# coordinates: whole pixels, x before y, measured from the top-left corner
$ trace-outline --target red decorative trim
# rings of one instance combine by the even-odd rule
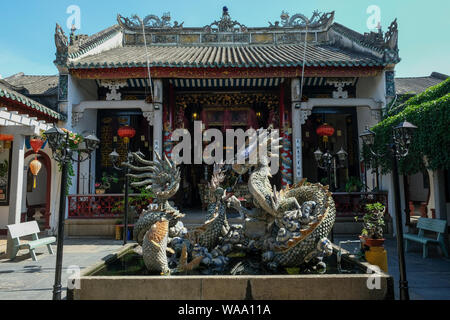
[[[47,185],[46,202],[46,206],[45,211],[46,209],[45,218],[45,228],[48,229],[50,228],[49,224],[50,218],[50,213],[51,191],[51,160],[49,156],[44,152],[40,150],[38,154],[42,157],[41,159],[46,169],[47,173],[47,182],[46,180]],[[29,156],[35,154],[34,150],[30,150],[25,154],[24,159],[25,159]]]
[[[250,68],[182,68],[154,67],[152,70],[152,77],[157,78],[257,78],[278,77],[291,78],[300,77],[302,73],[302,68],[296,67]],[[94,68],[90,69],[71,69],[70,72],[73,76],[83,79],[117,79],[140,78],[146,78],[148,73],[147,68],[105,68],[97,69]],[[305,77],[366,77],[378,75],[383,69],[383,67],[305,67]]]

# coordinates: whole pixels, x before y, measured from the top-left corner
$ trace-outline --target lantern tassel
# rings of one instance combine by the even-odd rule
[[[34,176],[34,180],[33,189],[36,189],[36,176]]]

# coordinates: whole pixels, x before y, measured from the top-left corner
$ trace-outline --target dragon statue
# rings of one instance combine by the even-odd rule
[[[246,160],[244,164],[215,165],[209,188],[209,204],[205,223],[201,226],[189,231],[185,228],[180,220],[185,216],[169,204],[169,200],[178,190],[180,182],[180,173],[176,164],[165,156],[163,160],[156,152],[154,161],[143,160],[137,153],[133,155],[139,166],[129,165],[134,173],[129,176],[138,180],[131,186],[148,186],[156,194],[157,208],[145,211],[135,225],[134,238],[142,247],[143,259],[148,270],[155,273],[166,274],[190,273],[194,271],[206,274],[256,274],[261,273],[270,274],[279,273],[283,268],[300,267],[303,271],[324,272],[326,268],[323,258],[332,254],[331,242],[327,239],[335,220],[335,204],[328,187],[303,181],[296,185],[278,191],[270,183],[271,174],[270,161],[279,161],[278,156],[274,151],[274,145],[266,130],[261,129],[257,132],[264,138],[251,144],[242,151]],[[234,195],[228,193],[219,185],[224,181],[226,170],[232,170],[241,175],[251,170],[248,182],[248,187],[253,199],[254,208],[246,209]],[[272,150],[265,155],[259,155],[258,160],[255,164],[250,164],[250,155],[258,150],[263,144],[272,145]],[[227,219],[227,211],[230,207],[239,212],[242,220],[242,224],[230,225]],[[236,257],[245,257],[236,264]]]

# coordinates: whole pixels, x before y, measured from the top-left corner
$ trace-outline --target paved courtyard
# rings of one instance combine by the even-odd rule
[[[3,252],[6,246],[6,240],[2,239],[0,243],[0,300],[48,300],[52,299],[52,294],[55,272],[56,255],[49,255],[46,246],[36,249],[38,261],[34,263],[26,250],[21,250],[15,261],[10,261]],[[62,297],[65,298],[67,281],[68,276],[67,267],[72,265],[76,265],[83,269],[99,261],[104,257],[117,251],[122,247],[122,241],[95,239],[65,239],[62,279],[63,289]],[[56,244],[53,248],[56,254]]]
[[[437,248],[433,245],[429,246],[429,255],[427,259],[422,259],[422,245],[414,243],[405,255],[407,276],[409,287],[410,299],[415,300],[434,300],[439,299],[450,300],[450,259],[441,256]],[[391,238],[386,240],[385,245],[388,255],[388,273],[395,277],[394,286],[396,299],[399,299],[399,274],[398,259],[396,247],[396,238]],[[356,240],[358,236],[341,236],[335,236],[335,244],[340,240]]]
[[[20,251],[18,258],[14,261],[8,260],[3,252],[6,247],[6,241],[3,237],[0,241],[0,300],[47,300],[52,298],[52,294],[56,256],[52,256],[48,254],[45,247],[37,249],[38,262],[33,262],[26,250]],[[423,259],[420,245],[413,245],[411,251],[406,254],[407,272],[410,290],[410,297],[415,300],[440,299],[450,300],[450,259],[443,258],[435,247],[431,246],[428,259]],[[63,286],[66,286],[68,276],[67,267],[71,265],[78,265],[82,269],[87,267],[99,261],[104,257],[117,251],[122,247],[122,241],[106,239],[94,239],[84,238],[82,239],[66,239],[65,243],[62,280]],[[395,277],[395,293],[398,300],[398,285],[399,273],[395,239],[391,238],[386,240],[386,247],[388,254],[389,273]],[[335,236],[335,241],[357,239],[357,236]],[[67,294],[64,288],[63,297]]]

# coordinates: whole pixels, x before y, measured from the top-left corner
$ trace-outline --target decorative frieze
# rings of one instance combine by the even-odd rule
[[[269,21],[269,27],[274,28],[307,28],[311,30],[316,29],[326,28],[331,25],[334,19],[334,12],[325,13],[321,13],[316,10],[313,14],[311,18],[308,18],[304,15],[299,13],[295,14],[291,17],[288,12],[282,11],[280,18],[281,18],[281,22],[277,21],[273,24]]]
[[[61,74],[59,75],[58,90],[58,100],[59,102],[63,102],[68,101],[68,75],[66,74]]]
[[[101,86],[106,87],[111,90],[111,92],[106,94],[106,100],[109,101],[120,101],[121,99],[121,94],[118,90],[123,87],[127,87],[127,81],[125,80],[100,80],[99,82]]]
[[[386,91],[386,96],[390,97],[394,97],[396,94],[395,84],[394,75],[394,71],[386,71],[385,73]]]
[[[308,118],[312,113],[312,109],[309,109],[301,108],[300,113],[300,121],[301,125],[305,124]]]
[[[150,126],[154,126],[154,108],[155,107],[151,106],[148,111],[144,111],[143,114],[144,117],[148,122]]]
[[[72,114],[72,127],[78,126],[77,125],[82,117],[83,117],[83,112],[77,112],[73,111]]]
[[[183,28],[184,22],[179,24],[176,20],[172,26],[170,13],[164,13],[161,18],[155,15],[148,15],[142,20],[136,15],[134,15],[130,18],[128,18],[118,15],[117,22],[118,20],[119,25],[125,29],[130,30],[142,30],[142,23],[145,28],[150,28],[173,29],[179,29]]]
[[[334,79],[327,79],[327,84],[330,85],[334,85],[337,90],[332,92],[332,97],[335,99],[340,99],[338,98],[347,99],[348,97],[348,91],[344,91],[344,86],[349,86],[353,84],[353,78],[352,80]]]

